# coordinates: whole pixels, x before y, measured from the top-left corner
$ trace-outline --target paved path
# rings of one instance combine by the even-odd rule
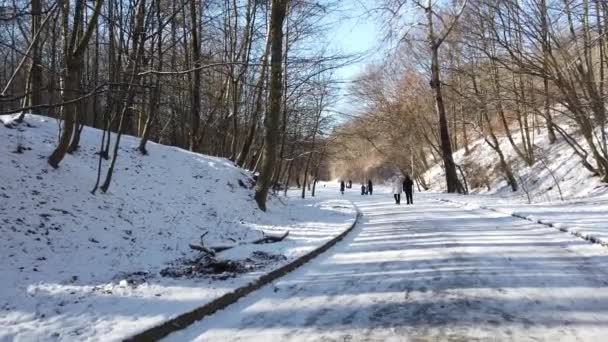
[[[500,214],[481,210],[473,211],[438,203],[430,195],[418,196],[415,206],[395,206],[388,193],[362,197],[349,194],[365,215],[350,236],[331,250],[273,285],[256,292],[225,310],[169,337],[169,341],[423,341],[606,341],[608,334],[608,249],[582,240],[557,230]]]

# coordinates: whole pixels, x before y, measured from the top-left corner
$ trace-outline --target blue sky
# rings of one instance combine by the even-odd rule
[[[383,50],[382,33],[377,18],[368,11],[376,2],[372,0],[343,0],[340,5],[340,9],[338,13],[332,13],[328,20],[333,26],[327,34],[327,38],[333,49],[345,53],[364,54],[360,61],[337,70],[336,75],[339,80],[347,82],[351,81],[364,69],[366,65],[382,57]],[[345,82],[342,86],[342,97],[339,103],[333,109],[337,111],[353,114],[354,106],[357,103],[347,96],[349,84]],[[341,117],[340,121],[347,118]]]
[[[377,58],[382,46],[381,38],[382,34],[377,24],[377,20],[368,10],[373,1],[367,0],[352,0],[350,1],[342,1],[340,13],[332,14],[330,19],[335,25],[333,29],[328,33],[328,39],[335,48],[346,53],[365,53],[366,55],[360,62],[341,69],[338,73],[342,79],[349,79],[356,76],[357,73],[363,69],[364,65]]]

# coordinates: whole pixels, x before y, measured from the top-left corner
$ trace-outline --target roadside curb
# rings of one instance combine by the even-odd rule
[[[593,235],[578,231],[575,227],[571,227],[558,223],[551,222],[545,219],[541,219],[531,216],[527,216],[504,210],[502,210],[481,205],[476,205],[465,202],[461,202],[442,198],[437,201],[462,206],[468,206],[473,205],[480,209],[492,211],[498,213],[509,215],[513,217],[529,221],[538,224],[553,228],[563,232],[568,233],[592,243],[598,244],[604,247],[608,247],[608,241]]]
[[[261,276],[257,279],[244,286],[227,293],[191,311],[179,315],[165,322],[122,340],[126,342],[156,341],[161,339],[174,332],[184,329],[190,325],[220,310],[224,309],[249,294],[297,269],[316,257],[325,252],[347,236],[355,227],[362,215],[359,209],[355,204],[351,202],[356,212],[355,219],[351,226],[335,237],[321,246],[283,266]]]

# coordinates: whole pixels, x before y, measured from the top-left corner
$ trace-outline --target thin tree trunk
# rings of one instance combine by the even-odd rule
[[[316,165],[314,174],[313,179],[313,184],[312,188],[311,197],[315,197],[316,187],[316,185],[318,181],[320,167],[322,163],[325,156],[327,146],[327,142],[323,147],[323,148],[319,157],[317,165]]]
[[[292,167],[294,160],[289,161],[289,165],[287,171],[286,178],[284,186],[284,196],[287,196],[287,193],[289,186],[292,170]]]
[[[311,150],[308,157],[305,165],[304,174],[304,181],[302,189],[302,198],[305,198],[305,191],[307,183],[308,173],[311,161],[315,152],[316,142],[316,138],[320,122],[320,120],[324,105],[325,89],[323,89],[323,93],[320,96],[318,104],[317,113],[315,120],[315,125],[313,129],[312,136]]]
[[[245,140],[236,163],[238,166],[243,167],[246,161],[252,145],[255,136],[258,123],[258,118],[262,111],[265,86],[264,88],[268,66],[268,57],[270,52],[271,42],[272,42],[270,32],[270,24],[268,24],[268,28],[266,36],[266,42],[264,52],[260,60],[260,75],[254,89],[254,106],[251,120]]]
[[[161,87],[160,78],[157,74],[155,77],[155,84],[151,95],[147,118],[143,130],[138,149],[143,155],[147,154],[146,145],[151,131],[151,127],[156,117],[158,110],[158,105],[160,101]],[[156,19],[158,27],[157,45],[158,63],[157,69],[162,72],[163,65],[162,42],[162,29],[163,25],[161,15],[161,0],[156,0]]]
[[[107,192],[111,183],[114,169],[118,155],[118,151],[126,117],[128,115],[135,97],[135,87],[140,77],[138,73],[140,61],[143,56],[145,40],[144,22],[145,18],[146,0],[140,0],[135,16],[134,27],[134,36],[132,44],[132,51],[129,57],[129,62],[127,70],[131,72],[130,76],[125,76],[125,82],[128,86],[124,87],[126,93],[120,116],[119,125],[116,140],[114,144],[113,156],[104,181],[100,188],[103,193]]]
[[[198,33],[198,26],[197,5],[197,1],[190,1],[191,40],[192,58],[194,69],[191,90],[191,125],[189,145],[190,151],[198,151],[198,140],[200,117],[200,106],[201,98],[200,93],[201,89],[201,70],[199,69],[201,65],[200,54],[200,45]]]
[[[543,67],[544,71],[543,80],[544,104],[544,118],[545,118],[548,136],[551,144],[555,143],[557,139],[553,125],[553,120],[550,108],[551,104],[549,88],[549,79],[547,75],[548,71],[548,56],[551,48],[549,40],[548,11],[546,0],[540,0],[541,12],[541,24],[543,59]]]
[[[42,79],[42,69],[41,65],[42,59],[41,53],[44,40],[40,43],[41,40],[36,36],[40,34],[38,32],[42,29],[40,17],[41,18],[42,7],[41,0],[31,0],[30,6],[31,10],[31,46],[32,56],[28,72],[25,90],[26,96],[24,99],[23,107],[36,106],[42,103],[41,97]]]

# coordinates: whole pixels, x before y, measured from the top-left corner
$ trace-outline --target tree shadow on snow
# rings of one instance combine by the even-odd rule
[[[577,248],[589,247],[589,243],[557,230],[500,214],[490,214],[422,203],[394,211],[394,203],[381,203],[374,202],[358,204],[365,215],[355,231],[330,252],[278,282],[243,300],[218,315],[196,326],[180,338],[193,338],[211,330],[232,332],[268,329],[310,329],[325,331],[348,329],[365,330],[388,327],[406,332],[430,328],[475,326],[490,330],[495,327],[516,325],[526,328],[539,327],[555,329],[563,327],[608,329],[608,274],[604,271],[608,265],[608,254],[601,248],[591,255],[576,253]]]

